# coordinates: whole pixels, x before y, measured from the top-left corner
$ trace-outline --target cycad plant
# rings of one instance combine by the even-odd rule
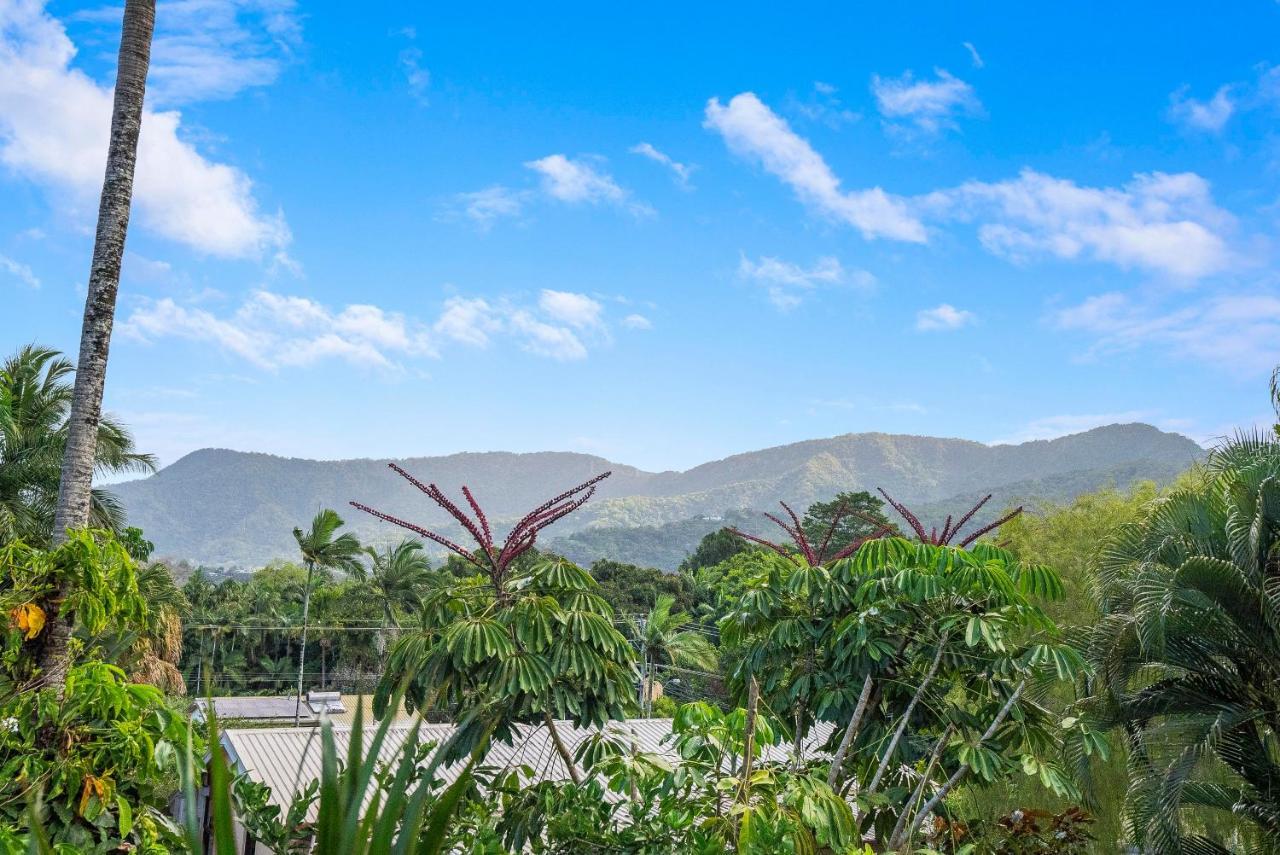
[[[1201,481],[1155,502],[1144,521],[1124,526],[1110,541],[1096,569],[1096,585],[1103,616],[1091,632],[1087,651],[1098,673],[1090,703],[1096,715],[1123,730],[1129,744],[1131,779],[1127,807],[1135,843],[1152,852],[1274,851],[1280,844],[1280,441],[1259,436],[1241,436],[1210,453]]]

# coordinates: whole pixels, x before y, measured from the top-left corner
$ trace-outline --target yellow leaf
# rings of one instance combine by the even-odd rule
[[[36,638],[44,627],[46,620],[46,615],[42,608],[34,603],[25,603],[11,610],[10,615],[14,624],[25,636],[28,640]]]
[[[79,814],[83,816],[88,808],[91,798],[96,795],[100,801],[106,799],[107,789],[107,783],[102,779],[90,774],[85,776],[79,808]]]

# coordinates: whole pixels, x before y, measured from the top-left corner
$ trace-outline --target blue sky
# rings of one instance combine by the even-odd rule
[[[500,6],[304,3],[270,0],[162,1],[106,402],[164,462],[206,445],[315,457],[387,456],[477,450],[579,449],[650,469],[681,468],[742,450],[858,430],[956,436],[991,442],[1048,437],[1116,421],[1142,420],[1204,440],[1267,418],[1266,377],[1280,357],[1280,283],[1273,271],[1280,198],[1280,4],[1259,0],[1210,9],[1201,4],[813,4]],[[0,0],[0,350],[33,341],[75,349],[105,145],[120,9],[92,4]]]

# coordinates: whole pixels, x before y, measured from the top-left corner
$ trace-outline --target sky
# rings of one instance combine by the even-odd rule
[[[346,4],[281,0],[161,0],[105,403],[164,464],[209,445],[319,459],[574,449],[652,470],[683,468],[738,452],[846,432],[878,431],[1012,442],[1057,436],[1112,422],[1143,421],[1205,441],[1269,419],[1267,379],[1280,358],[1280,281],[1275,270],[1280,191],[1280,2],[1227,3],[599,4]],[[0,0],[0,353],[33,341],[75,353],[105,154],[121,8],[93,3]]]

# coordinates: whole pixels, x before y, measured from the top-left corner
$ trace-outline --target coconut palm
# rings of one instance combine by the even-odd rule
[[[67,529],[86,526],[91,522],[92,478],[97,467],[103,393],[121,266],[131,208],[134,174],[156,9],[155,0],[125,0],[105,173],[87,290],[76,374],[52,533],[54,545],[65,541]],[[54,607],[39,659],[43,679],[61,693],[69,663],[67,645],[71,632],[70,621],[59,617],[55,607],[68,596],[64,585],[59,586],[48,600]]]
[[[315,516],[309,530],[294,527],[293,534],[301,554],[302,561],[308,570],[303,602],[302,629],[299,655],[297,697],[295,704],[295,726],[300,718],[300,707],[303,685],[312,581],[317,567],[342,571],[355,574],[363,571],[358,556],[362,549],[355,535],[347,533],[334,537],[336,531],[345,523],[333,509],[324,509]]]
[[[51,542],[61,463],[69,432],[68,417],[72,402],[71,363],[54,350],[28,344],[0,365],[0,543],[19,539],[38,547],[47,547]],[[99,424],[96,469],[99,474],[154,471],[154,457],[137,452],[128,429],[106,416]],[[113,495],[99,488],[91,493],[89,525],[120,531],[123,527],[123,512]]]
[[[401,625],[396,615],[397,610],[406,611],[420,607],[422,594],[429,589],[434,579],[427,556],[423,552],[423,543],[417,539],[405,538],[394,546],[387,547],[380,551],[372,547],[365,548],[370,560],[367,574],[359,574],[376,593],[380,601],[382,613],[381,624],[383,631],[378,634],[376,644],[379,660],[383,660],[386,644],[385,637],[388,626],[399,630]]]
[[[1097,567],[1097,586],[1103,617],[1092,631],[1088,651],[1098,674],[1090,704],[1105,723],[1122,728],[1128,739],[1132,774],[1127,809],[1137,843],[1149,852],[1271,851],[1280,844],[1280,562],[1280,440],[1244,435],[1212,452],[1202,480],[1154,503],[1145,520],[1123,527],[1108,545]],[[1229,828],[1223,830],[1214,817],[1225,817]]]
[[[641,647],[643,669],[641,699],[642,708],[648,710],[652,702],[653,667],[659,662],[709,671],[714,670],[718,662],[718,651],[706,636],[694,629],[686,629],[692,621],[687,613],[671,611],[675,601],[673,596],[664,594],[658,596],[651,611],[632,625],[632,635]]]

